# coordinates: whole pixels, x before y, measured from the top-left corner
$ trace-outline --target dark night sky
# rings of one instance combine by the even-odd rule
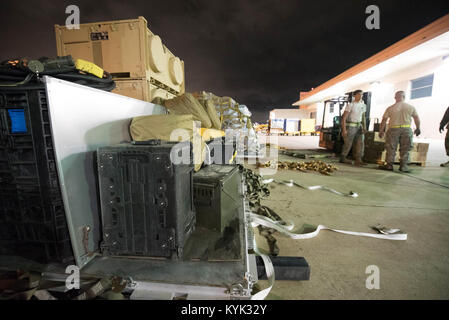
[[[81,23],[134,18],[142,15],[148,20],[150,30],[159,35],[166,46],[176,55],[185,61],[186,71],[186,90],[190,92],[201,90],[211,91],[220,96],[231,96],[240,103],[248,105],[253,114],[253,120],[262,121],[268,117],[267,111],[278,106],[286,107],[298,99],[299,91],[308,91],[311,87],[315,87],[449,12],[449,1],[421,1],[401,0],[369,1],[343,0],[336,1],[306,0],[291,1],[287,0],[230,0],[222,1],[204,0],[124,1],[78,0],[17,1],[1,0],[0,23],[0,60],[16,57],[56,56],[53,24],[64,24],[66,19],[65,9],[67,5],[77,4],[81,11]],[[374,3],[380,7],[380,30],[366,30],[365,25],[365,7]]]

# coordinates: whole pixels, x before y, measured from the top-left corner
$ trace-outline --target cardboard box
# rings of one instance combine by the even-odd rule
[[[375,142],[385,142],[385,136],[382,138],[379,137],[379,132],[375,132],[374,139]]]
[[[301,119],[300,122],[300,132],[303,133],[310,133],[315,132],[315,126],[316,122],[315,119]]]
[[[384,162],[386,158],[386,151],[382,151],[370,149],[366,150],[365,149],[364,160],[365,162],[369,163],[373,163]],[[409,162],[412,163],[421,163],[421,165],[425,165],[427,154],[422,152],[417,152],[411,151],[409,154]],[[400,154],[399,149],[396,153],[395,158],[395,163],[398,163],[400,160]]]
[[[426,155],[429,149],[429,143],[417,143],[417,151],[422,153],[426,153]]]
[[[376,163],[383,160],[382,159],[383,150],[377,150],[369,149],[365,149],[364,157],[364,161],[368,163]]]
[[[365,144],[372,144],[370,143],[374,142],[374,132],[370,131],[365,133]]]
[[[421,163],[422,166],[424,166],[426,161],[427,154],[426,153],[411,151],[409,154],[409,162],[412,163]],[[400,160],[400,155],[399,151],[397,151],[395,157],[395,163],[399,162]],[[385,150],[382,154],[381,160],[384,161],[385,161],[386,156],[386,152]]]
[[[113,79],[147,79],[158,87],[177,95],[183,94],[185,90],[184,62],[168,50],[162,43],[161,39],[147,28],[147,20],[142,16],[137,19],[101,22],[81,24],[79,29],[67,29],[66,26],[55,25],[57,52],[59,56],[71,55],[75,59],[83,59],[94,63],[113,75]]]
[[[377,150],[381,151],[385,150],[385,144],[381,142],[374,142],[369,145],[365,144],[365,150]]]

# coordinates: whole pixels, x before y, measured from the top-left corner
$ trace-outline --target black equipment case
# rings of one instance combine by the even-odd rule
[[[240,170],[240,166],[236,165],[218,165],[214,164],[201,169],[201,170],[193,174],[194,201],[197,212],[197,226],[221,232],[228,226],[230,222],[234,219],[240,205],[241,195],[242,176]]]
[[[185,244],[195,228],[196,217],[193,204],[192,187],[192,178],[193,170],[191,146],[190,142],[162,142],[158,139],[147,143],[123,144],[111,147],[103,147],[98,149],[99,180],[103,233],[102,251],[105,255],[124,256],[135,256],[175,258],[182,258]],[[171,155],[176,157],[183,154],[188,156],[187,161],[177,164],[172,161]]]

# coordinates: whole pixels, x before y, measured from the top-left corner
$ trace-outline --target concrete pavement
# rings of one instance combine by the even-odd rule
[[[381,224],[405,231],[408,235],[408,241],[394,241],[352,236],[322,230],[316,238],[305,240],[292,240],[277,233],[280,256],[304,256],[311,266],[311,280],[306,282],[277,281],[269,298],[274,299],[449,299],[449,169],[432,166],[424,167],[412,166],[413,174],[377,170],[375,165],[359,168],[337,163],[340,170],[331,176],[325,176],[315,172],[279,171],[273,176],[277,179],[293,179],[305,185],[324,185],[342,192],[354,191],[360,194],[358,198],[343,197],[324,191],[309,191],[298,188],[271,184],[271,196],[261,202],[275,210],[283,219],[293,221],[298,228],[304,224],[323,224],[328,227],[351,231],[374,232],[369,226]],[[369,265],[378,265],[380,272],[380,289],[367,290],[365,283],[368,276],[365,272]],[[297,142],[285,141],[279,144],[288,143],[309,149],[314,137],[297,137]],[[264,238],[256,236],[260,248],[268,249]],[[298,161],[299,159],[281,155],[280,160]],[[263,288],[267,281],[260,281]],[[328,159],[330,163],[336,159]]]

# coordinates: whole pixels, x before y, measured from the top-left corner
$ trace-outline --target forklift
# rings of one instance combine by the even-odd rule
[[[341,121],[343,108],[352,101],[353,95],[354,92],[350,92],[342,96],[330,99],[324,102],[324,106],[322,124],[319,143],[319,147],[324,148],[337,154],[340,154],[344,143],[342,135]],[[370,122],[371,93],[372,92],[364,92],[362,99],[366,106],[366,111],[365,115],[367,128],[369,128]],[[333,125],[330,127],[325,127],[326,111],[329,106],[329,112],[330,114],[334,113],[333,109],[337,107],[338,109],[338,115],[333,117]]]

